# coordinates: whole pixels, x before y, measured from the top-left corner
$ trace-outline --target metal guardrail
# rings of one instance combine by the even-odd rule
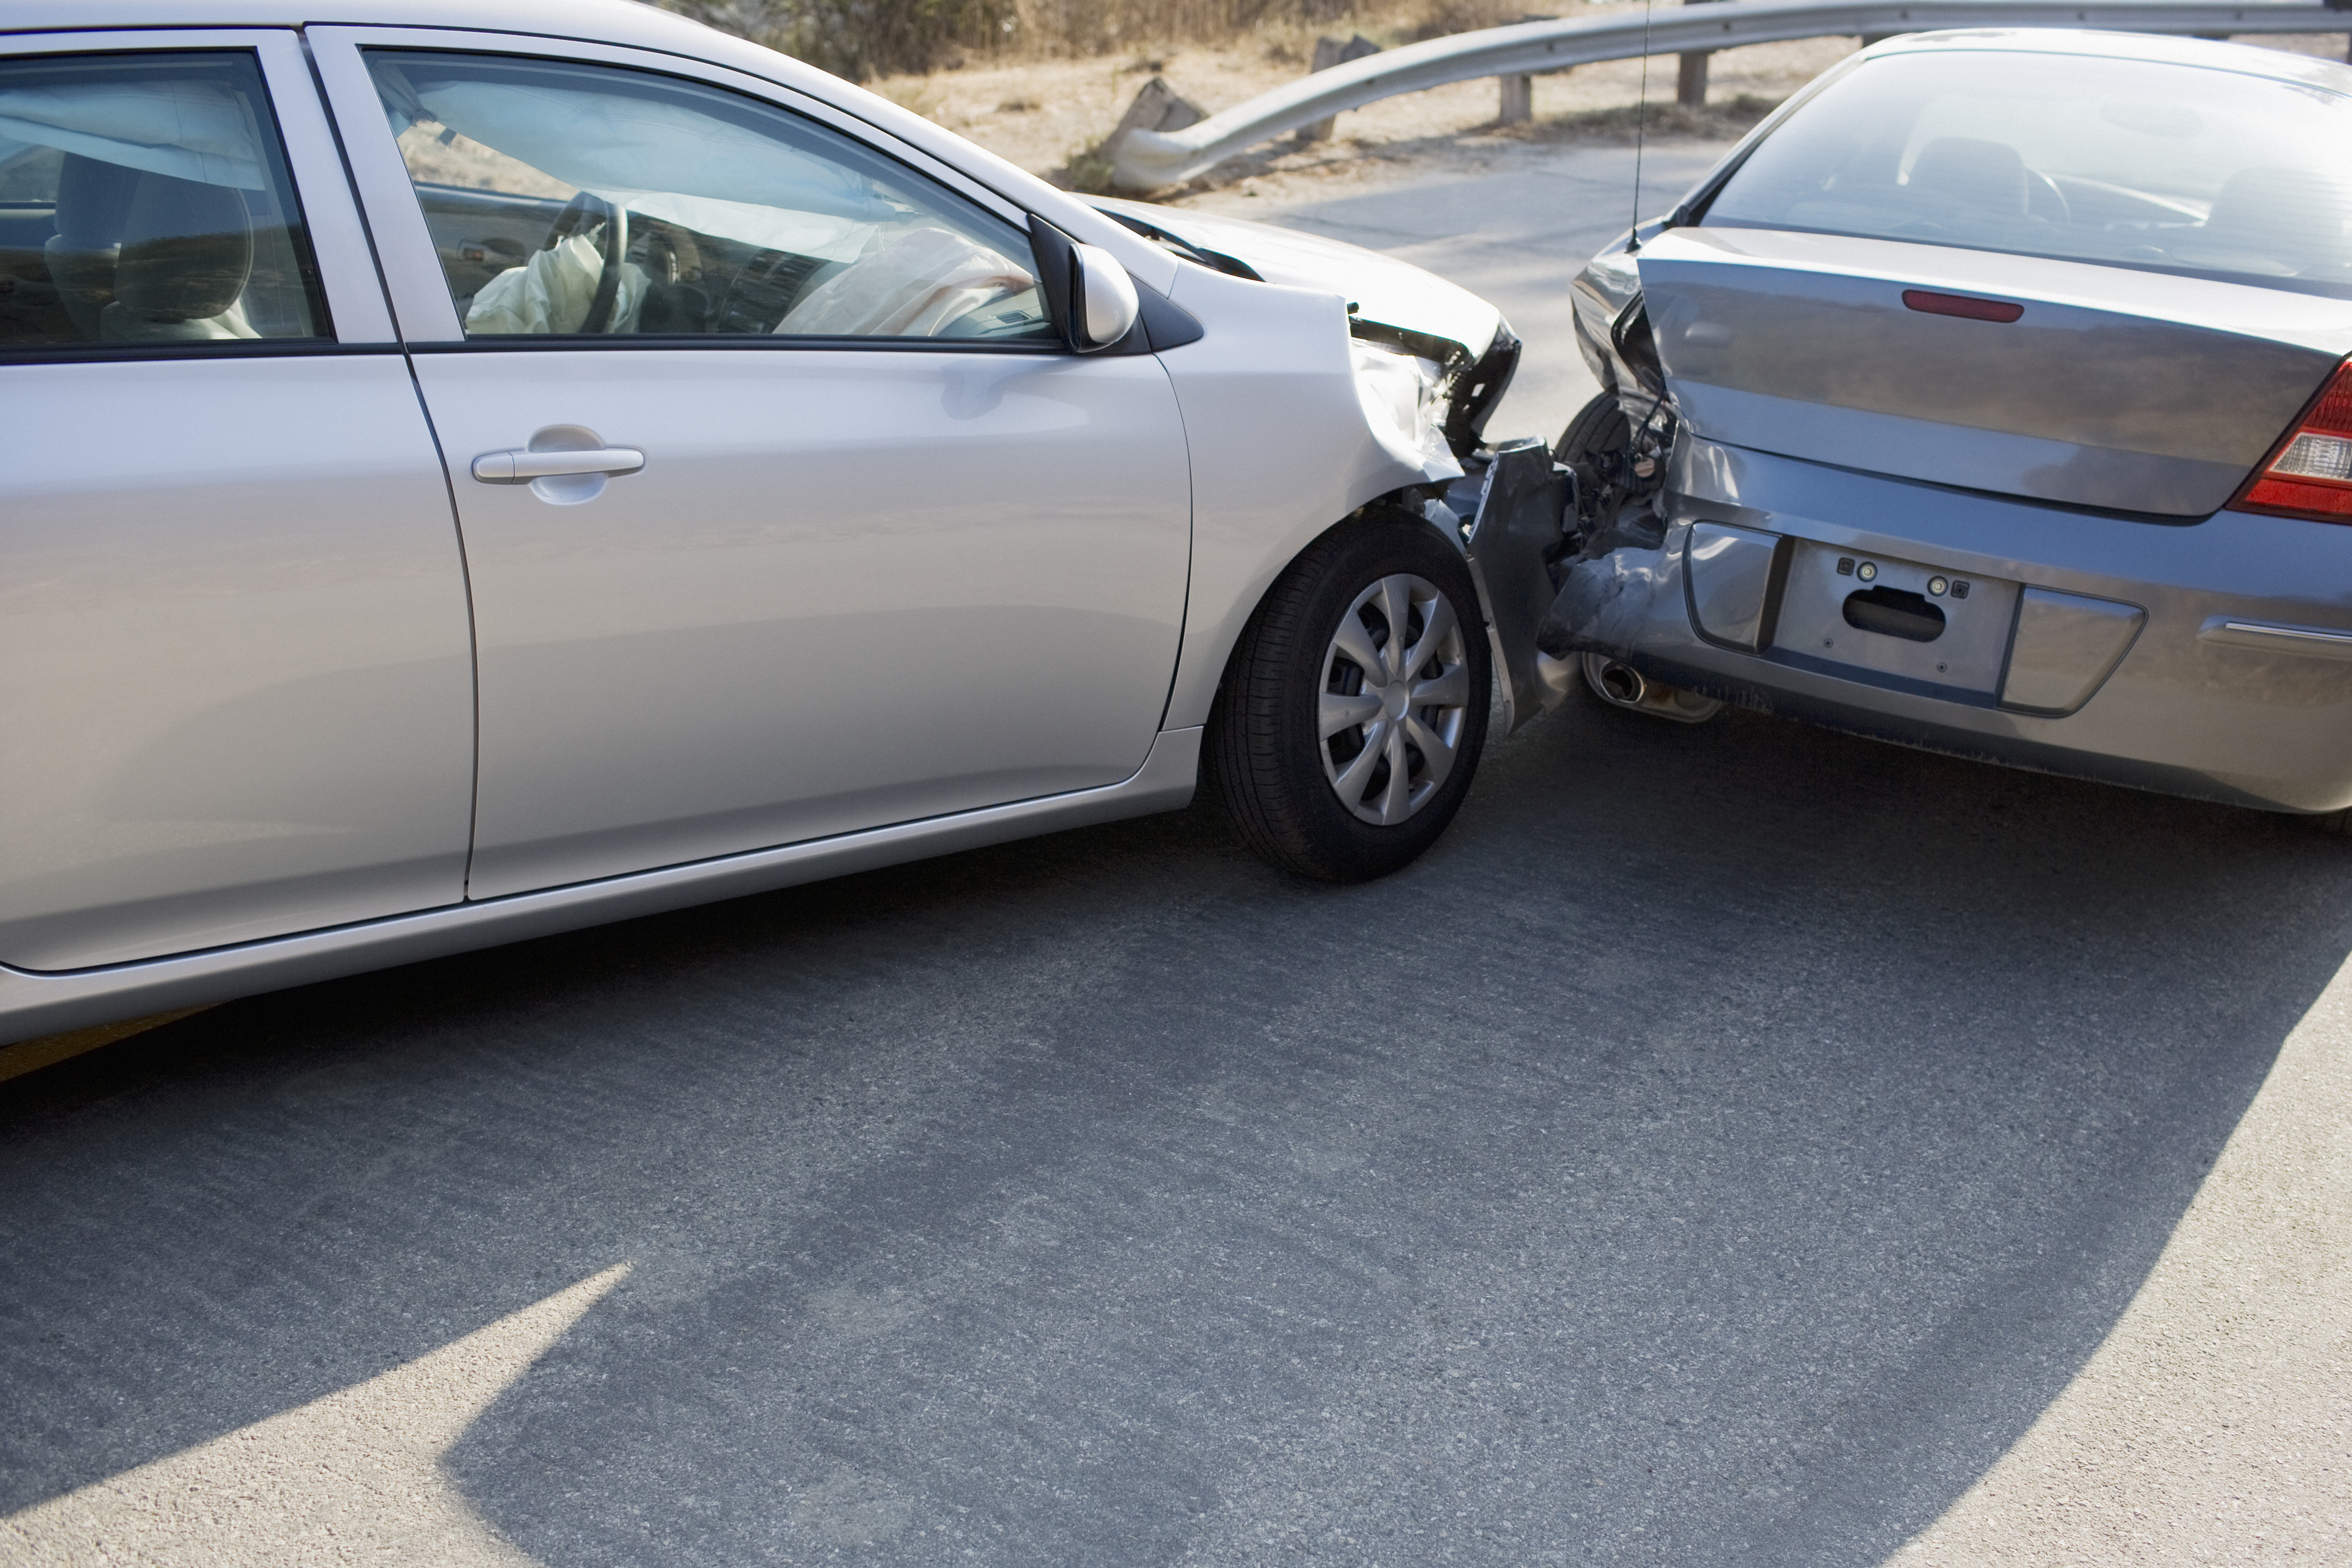
[[[2321,0],[2262,0],[2235,5],[2190,0],[1724,0],[1716,4],[1643,11],[1632,4],[1618,15],[1522,24],[1445,37],[1318,71],[1176,132],[1130,131],[1111,150],[1116,181],[1127,188],[1145,190],[1182,183],[1256,143],[1370,102],[1461,80],[1547,73],[1586,63],[1822,37],[1884,35],[1974,26],[2076,26],[2168,35],[2352,32],[2352,11],[2329,9]]]

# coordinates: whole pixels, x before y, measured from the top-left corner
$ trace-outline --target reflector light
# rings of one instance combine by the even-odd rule
[[[2352,438],[2305,432],[2297,433],[2284,453],[2270,467],[2273,474],[2342,481],[2352,477]]]
[[[1901,296],[1907,309],[1916,311],[2004,323],[2015,322],[2023,315],[2023,306],[2018,302],[1906,289]]]
[[[2322,521],[2352,522],[2352,360],[2341,365],[2231,504],[2237,509]]]

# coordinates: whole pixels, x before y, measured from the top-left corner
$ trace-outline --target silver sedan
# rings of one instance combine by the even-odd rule
[[[1556,450],[1580,475],[1581,544],[1542,634],[1554,678],[1576,665],[1604,700],[1675,719],[1703,720],[1724,700],[1971,757],[2257,807],[2330,815],[2352,805],[2352,68],[2315,58],[2226,44],[2083,33],[1971,31],[1900,37],[1850,58],[1759,127],[1663,221],[1645,224],[1591,262],[1574,284],[1580,346],[1608,392],[1573,423]]]
[[[313,16],[296,0],[0,0],[0,657],[12,679],[0,755],[0,1040],[1185,804],[1207,769],[1247,843],[1295,871],[1344,880],[1395,869],[1432,843],[1469,788],[1486,729],[1495,649],[1525,689],[1543,568],[1523,545],[1505,580],[1488,489],[1558,536],[1549,455],[1515,448],[1519,486],[1465,483],[1495,464],[1479,434],[1518,349],[1492,306],[1382,258],[1224,225],[1206,250],[1140,208],[1099,211],[854,85],[656,9],[609,0],[383,0]]]

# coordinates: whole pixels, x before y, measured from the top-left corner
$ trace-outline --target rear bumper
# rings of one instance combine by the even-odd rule
[[[2352,806],[2352,527],[2224,511],[2196,524],[2167,526],[1900,481],[1688,438],[1679,445],[1661,504],[1664,537],[1578,563],[1542,630],[1545,652],[1607,652],[1657,679],[1739,704],[1885,740],[2007,764],[2267,809],[2317,813]],[[1822,621],[1790,585],[1792,572],[1827,572],[1832,560],[1887,561],[1886,580],[1909,584],[1923,569],[1978,585],[1967,615],[2004,616],[1976,666],[1961,661],[1959,605],[1952,605],[1956,674],[1939,678],[1916,646],[1873,642],[1879,633]]]

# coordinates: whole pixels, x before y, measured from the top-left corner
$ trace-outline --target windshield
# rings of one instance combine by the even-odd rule
[[[2333,294],[2352,293],[2352,260],[2343,153],[2352,136],[2352,100],[2323,89],[2210,68],[2081,56],[1986,51],[1893,56],[1867,62],[1805,104],[1756,148],[1709,204],[1702,223],[1880,237],[2203,274]]]

